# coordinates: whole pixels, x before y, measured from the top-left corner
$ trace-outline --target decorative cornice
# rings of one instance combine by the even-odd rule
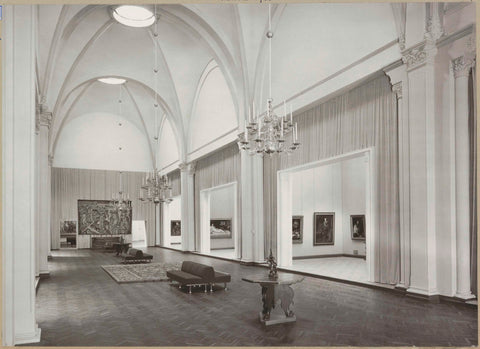
[[[437,49],[434,40],[428,39],[421,44],[413,48],[407,50],[403,52],[402,57],[402,61],[407,65],[407,69],[410,70],[414,69],[424,64],[432,64],[435,56],[438,50]]]
[[[452,60],[452,66],[455,78],[462,77],[468,77],[470,70],[474,63],[474,58],[469,58],[468,56],[464,55]]]
[[[398,100],[402,98],[402,83],[401,81],[397,83],[396,83],[392,86],[392,90],[395,94]]]

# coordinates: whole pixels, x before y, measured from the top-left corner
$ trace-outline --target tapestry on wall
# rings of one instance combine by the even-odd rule
[[[132,208],[130,207],[124,210],[118,210],[109,200],[78,200],[78,210],[79,234],[102,235],[131,234],[132,220]]]

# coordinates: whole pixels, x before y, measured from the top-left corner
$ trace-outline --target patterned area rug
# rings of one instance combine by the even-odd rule
[[[167,270],[180,269],[181,265],[177,263],[148,263],[146,264],[116,265],[101,265],[102,269],[108,273],[117,283],[149,282],[163,281],[167,281],[168,279],[166,275]]]

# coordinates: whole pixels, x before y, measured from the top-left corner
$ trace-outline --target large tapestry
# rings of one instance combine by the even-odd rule
[[[78,200],[78,210],[79,234],[104,235],[131,234],[132,218],[132,208],[130,207],[124,210],[118,210],[109,200]]]

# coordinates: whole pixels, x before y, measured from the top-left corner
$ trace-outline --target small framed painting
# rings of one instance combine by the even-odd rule
[[[335,225],[335,212],[314,212],[314,245],[334,245]]]
[[[171,223],[171,236],[181,236],[181,221],[179,220],[172,220]]]
[[[351,236],[352,240],[365,240],[366,238],[365,221],[365,215],[351,215]]]
[[[232,220],[230,219],[211,219],[210,222],[210,236],[212,239],[216,239],[231,238],[232,236]]]
[[[299,244],[303,243],[303,216],[293,216],[292,219],[292,243]]]

